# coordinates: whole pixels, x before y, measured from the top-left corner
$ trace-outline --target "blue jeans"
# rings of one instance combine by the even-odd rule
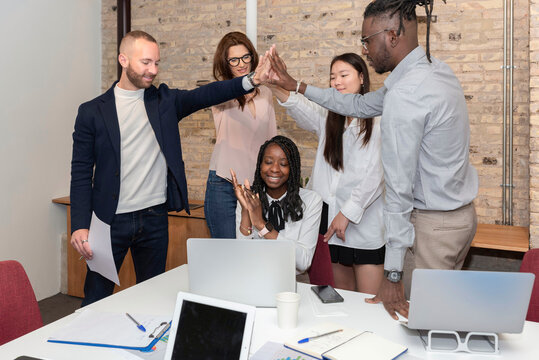
[[[134,265],[137,284],[164,272],[166,263],[168,244],[168,223],[167,206],[163,204],[144,209],[128,213],[116,214],[111,224],[111,236],[112,250],[116,268],[118,272],[129,248],[130,249]],[[102,299],[112,294],[114,289],[114,283],[95,272],[90,271],[88,267],[84,288],[85,297],[81,305],[85,306]]]
[[[208,177],[205,196],[204,209],[206,220],[212,238],[236,238],[236,207],[237,199],[234,192],[233,185],[217,175],[215,171],[211,170]]]

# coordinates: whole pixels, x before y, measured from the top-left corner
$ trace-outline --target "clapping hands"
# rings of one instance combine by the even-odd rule
[[[235,194],[242,208],[242,213],[247,212],[252,225],[255,226],[262,227],[265,223],[262,216],[262,205],[260,199],[259,194],[252,192],[250,184],[246,178],[243,185],[239,184],[235,173],[231,168],[230,170]]]

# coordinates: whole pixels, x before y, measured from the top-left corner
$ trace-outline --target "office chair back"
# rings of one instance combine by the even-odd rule
[[[323,241],[323,235],[319,235],[317,244],[310,268],[308,272],[310,283],[314,285],[328,285],[335,286],[334,279],[331,262],[331,258],[328,243]]]
[[[16,261],[11,260],[7,261],[0,261],[0,345],[8,342],[27,333],[39,328],[43,325],[41,316],[34,292],[24,269],[20,263]]]
[[[539,248],[531,249],[526,252],[522,261],[520,269],[520,272],[527,272],[535,274],[535,279],[533,287],[527,314],[526,320],[530,321],[539,322]]]

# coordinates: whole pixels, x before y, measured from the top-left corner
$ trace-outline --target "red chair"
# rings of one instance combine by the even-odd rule
[[[539,322],[539,248],[531,249],[526,252],[522,261],[520,269],[520,272],[527,272],[535,274],[535,279],[527,315],[526,320],[530,321]]]
[[[24,269],[20,263],[16,261],[11,260],[7,261],[0,261],[0,345],[8,342],[27,333],[39,328],[43,325],[41,316],[34,292]]]
[[[333,273],[331,263],[331,258],[328,244],[323,241],[323,235],[319,235],[316,248],[315,250],[310,269],[308,271],[309,278],[311,284],[316,285],[328,285],[335,286]]]

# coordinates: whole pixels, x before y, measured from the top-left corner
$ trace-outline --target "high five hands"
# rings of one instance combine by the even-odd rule
[[[260,61],[256,70],[255,81],[259,80],[256,82],[272,86],[278,86],[288,91],[295,91],[297,86],[297,81],[288,74],[286,64],[279,55],[274,44],[264,55],[260,57]]]

